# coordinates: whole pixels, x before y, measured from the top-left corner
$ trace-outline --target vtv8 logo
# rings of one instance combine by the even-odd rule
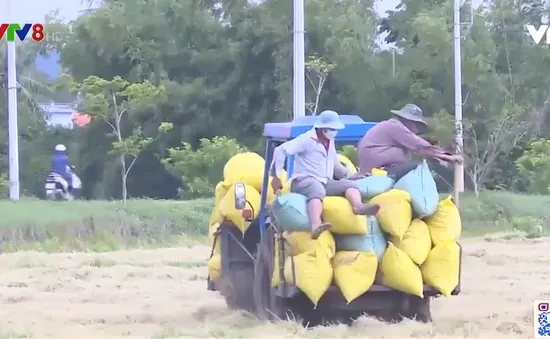
[[[44,40],[44,27],[42,24],[36,23],[35,24],[27,23],[22,26],[18,24],[14,24],[2,23],[0,26],[0,40],[4,39],[10,42],[16,41],[15,40],[16,35],[20,41],[24,41],[29,34],[32,40],[38,42]]]

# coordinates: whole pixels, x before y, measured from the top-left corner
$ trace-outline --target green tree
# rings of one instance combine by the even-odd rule
[[[532,141],[527,150],[523,154],[523,155],[516,160],[516,165],[519,172],[530,184],[530,192],[541,194],[546,194],[550,193],[550,140],[544,139]]]
[[[115,156],[119,159],[120,167],[120,174],[122,185],[122,197],[124,203],[127,199],[127,181],[128,175],[142,151],[151,144],[157,136],[151,137],[144,136],[142,129],[132,117],[127,118],[128,115],[136,115],[159,104],[164,98],[164,88],[156,86],[147,81],[140,83],[131,84],[120,77],[116,77],[110,81],[94,76],[90,76],[80,83],[75,82],[69,77],[65,77],[73,92],[78,92],[82,96],[79,105],[79,109],[92,117],[92,119],[99,120],[107,124],[111,129],[114,140],[111,145],[110,154]],[[165,133],[174,126],[170,123],[161,123],[158,128],[158,132]]]
[[[318,112],[322,91],[326,81],[331,71],[334,69],[335,65],[322,59],[322,58],[314,56],[309,56],[305,64],[306,70],[306,76],[313,91],[314,96],[314,100],[306,103],[306,107],[312,115],[316,115]]]

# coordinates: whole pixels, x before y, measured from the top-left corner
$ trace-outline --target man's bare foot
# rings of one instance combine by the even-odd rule
[[[380,206],[376,204],[362,204],[362,205],[358,207],[353,209],[354,214],[359,215],[367,215],[371,216],[375,215],[379,212],[380,208]]]
[[[331,224],[327,223],[323,223],[317,227],[313,228],[311,234],[311,238],[314,240],[318,239],[323,232],[328,231],[331,229]]]

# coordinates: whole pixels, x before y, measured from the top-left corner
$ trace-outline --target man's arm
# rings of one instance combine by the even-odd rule
[[[407,149],[424,157],[429,158],[445,158],[446,154],[445,150],[437,146],[431,144],[427,141],[413,133],[407,128],[403,125],[399,124],[395,124],[394,130],[391,131],[391,135],[394,141],[401,146]]]
[[[341,179],[348,178],[350,174],[348,169],[336,158],[335,162],[334,171],[334,178],[338,180]]]
[[[275,148],[273,155],[273,161],[271,167],[271,176],[275,177],[280,178],[286,159],[289,155],[290,156],[299,154],[303,152],[307,149],[307,143],[309,142],[310,136],[306,135],[301,135],[296,138],[292,140],[286,142],[282,144]]]

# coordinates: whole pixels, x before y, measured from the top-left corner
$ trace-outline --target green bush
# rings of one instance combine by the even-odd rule
[[[345,145],[347,146],[343,146],[338,152],[338,153],[343,155],[347,157],[350,160],[357,166],[358,164],[357,153],[357,149],[355,146],[349,145]]]
[[[530,192],[538,194],[546,194],[550,193],[550,140],[543,139],[532,142],[522,156],[516,160],[516,166],[520,175],[524,177],[530,184]]]
[[[219,181],[223,180],[223,168],[227,161],[233,156],[239,153],[246,152],[246,148],[238,144],[235,139],[224,137],[215,137],[211,139],[204,138],[200,140],[200,145],[198,149],[194,150],[189,143],[183,143],[180,147],[168,149],[168,156],[162,162],[166,169],[181,180],[182,186],[179,191],[182,198],[192,198],[213,196],[215,187]]]

